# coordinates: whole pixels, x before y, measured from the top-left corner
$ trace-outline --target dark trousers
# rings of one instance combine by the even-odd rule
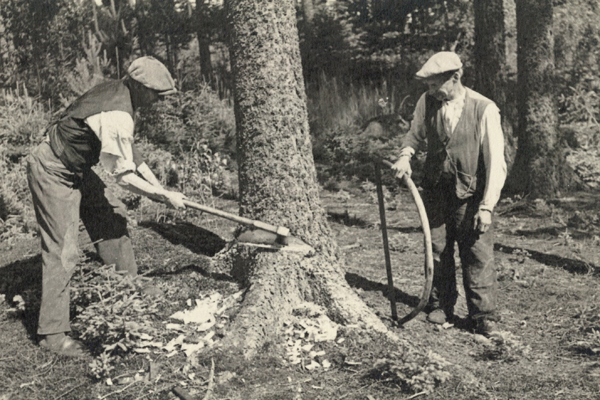
[[[433,254],[434,258],[434,274],[432,294],[430,300],[430,306],[434,308],[440,308],[448,313],[452,312],[458,296],[456,285],[456,270],[454,254],[455,246],[458,242],[459,254],[463,271],[463,279],[469,316],[475,319],[487,317],[495,313],[497,298],[497,283],[493,252],[493,231],[492,226],[486,233],[480,234],[474,230],[474,217],[478,210],[480,198],[475,195],[467,199],[458,199],[455,194],[454,184],[449,183],[441,183],[431,190],[426,190],[423,197],[431,229]]]
[[[127,271],[131,275],[137,275],[137,267],[130,238],[127,231],[125,206],[109,192],[99,177],[90,169],[81,178],[69,171],[53,153],[48,143],[44,142],[34,149],[28,158],[28,181],[41,236],[43,269],[41,306],[37,334],[44,335],[70,331],[69,316],[69,282],[79,258],[78,247],[79,219],[82,220],[100,256],[106,264],[115,264],[117,270]]]

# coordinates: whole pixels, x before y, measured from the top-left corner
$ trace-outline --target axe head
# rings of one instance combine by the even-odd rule
[[[285,237],[289,236],[289,232],[290,232],[288,228],[280,226],[278,226],[276,232],[277,235],[280,236]]]

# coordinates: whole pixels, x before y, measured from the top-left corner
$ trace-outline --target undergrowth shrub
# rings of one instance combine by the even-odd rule
[[[156,326],[158,314],[162,303],[160,299],[149,299],[142,294],[144,284],[143,277],[132,277],[115,271],[114,266],[104,266],[96,268],[85,268],[78,274],[74,275],[71,285],[71,307],[76,315],[72,325],[75,332],[92,350],[96,358],[90,365],[92,374],[98,379],[108,377],[110,372],[121,356],[132,353],[141,342],[156,338],[160,331]]]
[[[0,97],[0,163],[0,201],[0,240],[10,239],[25,234],[32,234],[36,228],[35,218],[27,182],[25,156],[33,145],[38,144],[42,137],[42,133],[50,118],[49,114],[37,100],[29,96],[26,89],[11,91],[4,91]]]
[[[15,163],[10,162],[6,154],[6,150],[4,146],[0,145],[0,176],[3,176],[0,180],[0,241],[7,240],[25,235],[31,235],[36,231],[37,226],[33,209],[31,197],[28,187],[26,173],[26,165],[24,157]]]
[[[402,139],[410,126],[404,117],[411,114],[407,110],[407,96],[400,95],[398,88],[388,88],[385,83],[380,86],[343,84],[334,79],[327,79],[322,77],[319,82],[319,87],[309,94],[308,107],[313,146],[313,151],[320,182],[326,186],[330,186],[335,182],[355,176],[360,180],[368,179],[374,181],[372,162],[380,159],[395,161],[398,155]]]
[[[157,176],[163,183],[202,200],[213,194],[235,193],[235,188],[231,186],[235,180],[232,170],[236,168],[233,160],[235,156],[235,122],[232,106],[225,100],[221,100],[208,86],[203,86],[199,89],[181,93],[177,96],[171,96],[156,104],[150,111],[143,114],[137,124],[137,136],[145,143],[148,165],[153,171],[157,171]]]
[[[572,344],[572,347],[582,353],[589,355],[597,356],[600,355],[600,308],[592,301],[588,302],[590,303],[584,305],[577,313],[575,316],[575,326],[577,330],[577,334],[575,336],[576,342]],[[594,295],[591,300],[592,300],[596,300]]]
[[[424,353],[407,346],[400,350],[390,353],[389,357],[384,358],[377,360],[369,374],[371,378],[398,385],[406,392],[415,393],[431,393],[439,385],[447,381],[452,376],[448,370],[451,364],[437,354],[431,351]]]
[[[50,114],[44,110],[43,104],[36,99],[29,96],[26,87],[21,90],[13,90],[4,91],[0,97],[0,142],[12,153],[16,155],[21,155],[26,154],[29,146],[40,142],[44,130],[50,120]]]
[[[182,92],[174,96],[169,96],[141,114],[136,123],[137,137],[146,139],[162,149],[170,152],[176,157],[205,145],[213,152],[218,152],[233,158],[235,151],[235,120],[232,107],[227,100],[221,100],[216,93],[207,86],[203,86],[199,89],[192,91]]]

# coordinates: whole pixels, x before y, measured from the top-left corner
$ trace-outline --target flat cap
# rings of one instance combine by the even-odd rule
[[[145,56],[135,59],[128,68],[128,73],[131,78],[141,83],[148,88],[157,91],[161,95],[167,95],[177,92],[174,81],[166,66],[152,56]]]
[[[416,74],[417,79],[424,79],[443,73],[460,69],[463,65],[459,57],[456,53],[448,51],[439,52],[430,57],[428,60]]]

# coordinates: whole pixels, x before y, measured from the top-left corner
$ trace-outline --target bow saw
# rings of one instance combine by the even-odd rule
[[[403,325],[419,314],[428,304],[433,284],[433,271],[434,267],[433,258],[431,234],[428,219],[422,199],[415,184],[409,176],[405,174],[402,178],[402,181],[409,190],[412,196],[418,211],[424,236],[425,258],[425,285],[422,292],[420,300],[416,307],[408,314],[399,320],[398,319],[394,294],[395,290],[392,275],[385,215],[385,209],[381,179],[380,165],[376,161],[375,168],[377,189],[382,233],[387,276],[388,277],[389,297],[393,319],[398,321],[398,325]],[[392,167],[392,163],[385,160],[380,161],[387,167]]]

